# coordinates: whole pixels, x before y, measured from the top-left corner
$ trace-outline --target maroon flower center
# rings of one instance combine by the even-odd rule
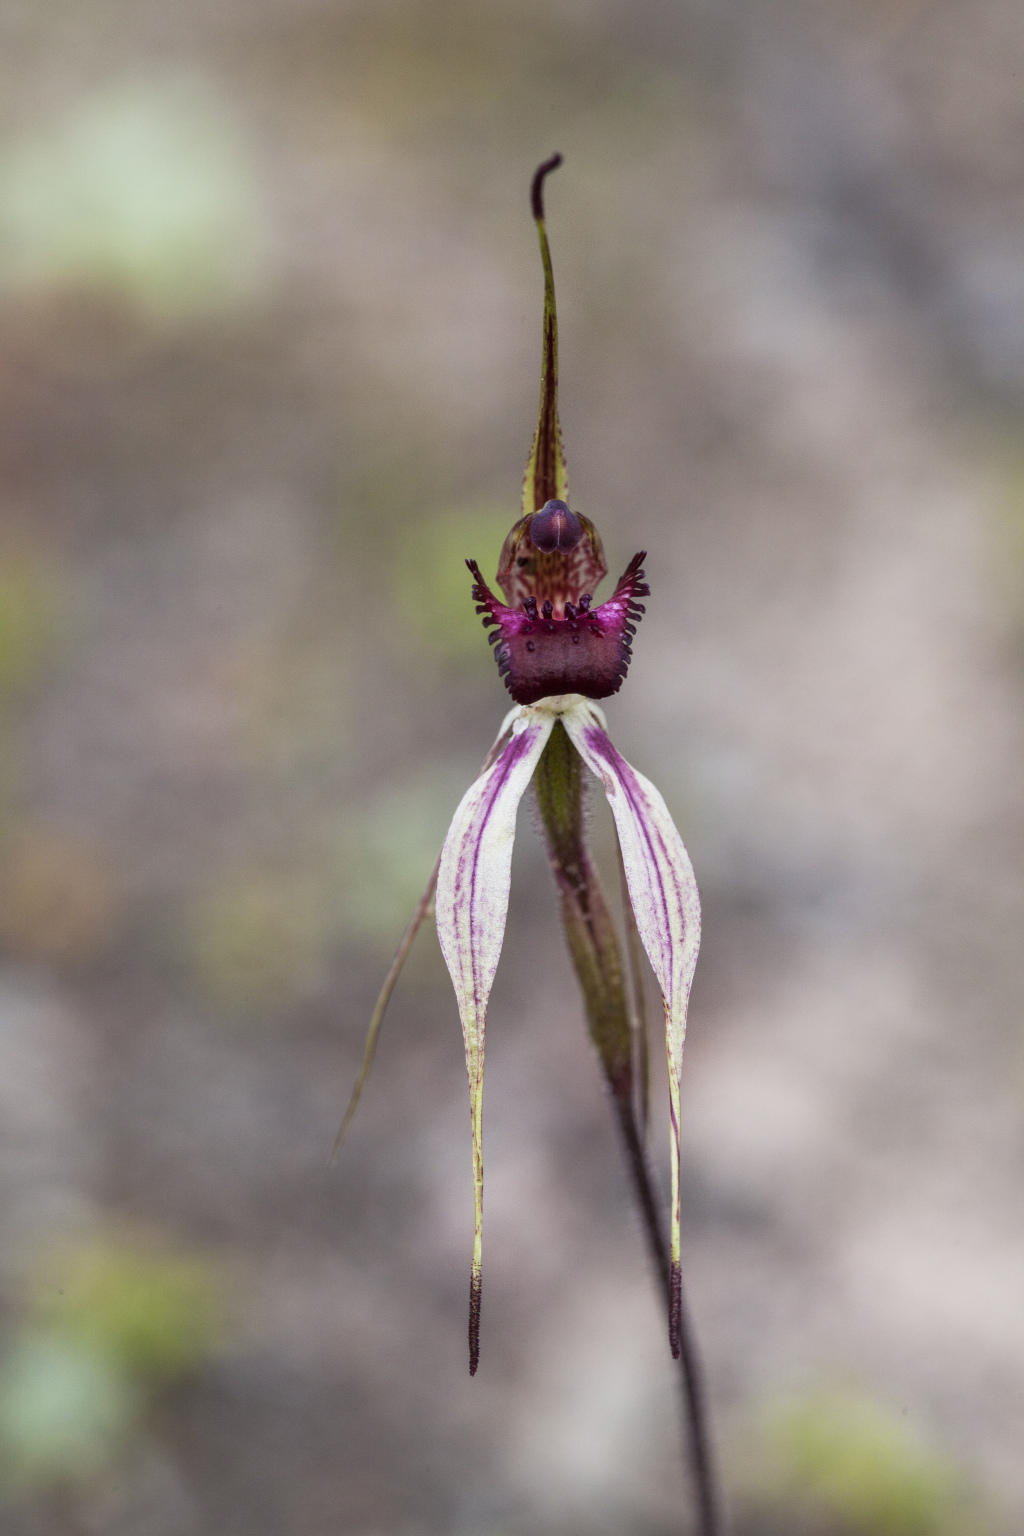
[[[565,601],[563,617],[556,617],[551,599],[539,604],[536,595],[527,596],[518,609],[499,603],[484,581],[476,562],[466,561],[475,580],[473,595],[494,649],[498,667],[514,700],[523,705],[554,695],[576,693],[598,700],[618,691],[629,667],[632,639],[645,608],[638,600],[650,592],[644,578],[642,552],[632,559],[610,600],[593,608],[590,593],[581,594],[577,603]]]

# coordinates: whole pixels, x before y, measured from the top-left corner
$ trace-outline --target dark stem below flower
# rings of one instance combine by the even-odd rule
[[[700,1536],[721,1536],[724,1530],[715,1478],[704,1379],[695,1333],[682,1285],[682,1275],[678,1266],[671,1266],[653,1185],[632,1107],[615,1095],[617,1118],[650,1255],[670,1319],[675,1318],[678,1329],[678,1358],[685,1411],[686,1453],[699,1511]]]
[[[585,844],[583,813],[583,764],[562,725],[557,722],[535,773],[534,784],[552,870],[561,899],[562,917],[570,952],[583,993],[589,1029],[612,1096],[626,1160],[649,1251],[669,1318],[673,1355],[679,1359],[684,1410],[685,1456],[695,1491],[700,1536],[721,1536],[724,1530],[714,1471],[707,1404],[695,1334],[685,1301],[679,1268],[671,1265],[661,1217],[636,1112],[634,1069],[636,1046],[617,934],[599,881]]]

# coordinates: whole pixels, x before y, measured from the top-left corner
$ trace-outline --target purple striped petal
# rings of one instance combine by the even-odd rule
[[[696,881],[688,855],[660,792],[618,753],[598,719],[598,711],[582,703],[562,716],[564,726],[586,764],[602,781],[615,820],[631,902],[640,936],[662,991],[665,1014],[670,1093],[672,1194],[671,1199],[671,1257],[672,1297],[669,1331],[673,1353],[678,1359],[680,1316],[680,1189],[679,1105],[682,1056],[688,999],[700,941],[700,906]]]
[[[457,809],[442,850],[436,889],[436,921],[440,943],[454,986],[463,1029],[470,1086],[475,1204],[475,1231],[471,1286],[470,1329],[470,1372],[475,1373],[479,1356],[479,1322],[482,1263],[482,1100],[486,1009],[502,946],[509,898],[510,872],[517,808],[534,772],[555,721],[552,714],[516,712],[511,737],[490,768],[473,783]]]

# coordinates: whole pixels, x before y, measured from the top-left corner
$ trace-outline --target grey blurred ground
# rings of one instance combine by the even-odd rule
[[[505,707],[460,561],[493,558],[513,517],[536,406],[540,276],[525,194],[532,166],[555,147],[567,158],[547,198],[562,322],[562,411],[573,503],[598,520],[615,568],[643,545],[653,591],[628,685],[608,710],[618,745],[663,788],[691,848],[706,908],[684,1082],[686,1260],[733,1504],[757,1531],[759,1439],[778,1402],[841,1389],[889,1410],[962,1476],[989,1531],[1024,1523],[1024,1058],[1020,1047],[1024,538],[1024,10],[1007,0],[512,3],[6,4],[0,7],[0,517],[0,632],[7,570],[15,615],[3,696],[0,1262],[9,1342],[28,1326],[34,1254],[114,1230],[204,1256],[228,1296],[228,1326],[210,1358],[152,1397],[114,1461],[70,1485],[30,1479],[10,1493],[3,1530],[201,1536],[671,1532],[687,1528],[668,1354],[528,808],[521,813],[511,916],[488,1032],[485,1354],[478,1379],[465,1376],[465,1312],[472,1211],[465,1078],[456,1012],[433,935],[425,935],[396,998],[360,1118],[336,1170],[323,1169],[380,978],[452,812]],[[164,196],[144,145],[152,105],[196,130],[192,164],[214,160],[211,243],[165,269],[153,253],[41,257],[78,215],[54,214],[19,269],[16,180],[40,191],[83,118],[111,123],[117,166],[140,156],[136,186]],[[666,1144],[660,1076],[652,1146]]]

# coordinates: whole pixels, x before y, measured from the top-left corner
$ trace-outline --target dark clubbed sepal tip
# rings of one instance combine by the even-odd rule
[[[670,1347],[673,1359],[679,1360],[681,1354],[682,1294],[682,1285],[681,1268],[678,1261],[672,1260],[670,1276],[669,1325],[669,1335]]]
[[[480,1354],[480,1324],[482,1293],[482,1274],[474,1269],[471,1278],[470,1301],[468,1334],[469,1342],[469,1374],[474,1377],[478,1369]]]
[[[583,532],[581,521],[562,500],[550,499],[532,518],[529,525],[530,538],[538,550],[547,553],[572,550],[579,542]]]
[[[546,177],[563,163],[563,158],[560,152],[555,152],[537,168],[531,183],[531,208],[534,219],[540,222],[544,221],[543,184]]]

